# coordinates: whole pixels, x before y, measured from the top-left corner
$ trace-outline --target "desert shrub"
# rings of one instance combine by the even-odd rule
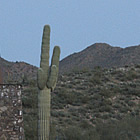
[[[86,109],[82,107],[78,109],[78,112],[82,114],[87,113],[87,109]]]
[[[121,108],[121,105],[117,103],[113,105],[113,107],[119,109],[117,108]]]
[[[76,112],[71,112],[72,117],[73,116],[77,116],[78,118],[79,114]]]
[[[52,122],[50,125],[50,140],[56,140],[58,134],[57,133],[56,127],[54,123]]]
[[[127,117],[120,121],[111,123],[104,124],[102,123],[98,123],[96,129],[97,131],[100,135],[100,139],[103,140],[138,140],[138,138],[140,135],[140,122],[139,118],[131,117],[129,117],[131,116]]]
[[[33,100],[31,98],[23,97],[22,99],[22,103],[23,107],[30,108],[32,107],[31,101]]]
[[[136,78],[137,78],[137,74],[136,71],[132,70],[129,70],[126,74],[127,81],[128,80],[132,80]]]
[[[89,81],[95,85],[97,84],[98,85],[102,83],[101,78],[102,80],[102,74],[103,74],[101,69],[99,68],[95,68],[93,74],[93,75]]]
[[[55,117],[59,117],[59,113],[56,111],[51,111],[51,116]]]
[[[37,99],[38,101],[37,95],[38,97],[37,90],[36,88],[28,88],[23,92],[29,95],[27,96],[23,96],[22,99],[22,104],[24,108],[37,108],[37,101],[38,103]]]
[[[69,124],[70,125],[71,125],[73,121],[71,120],[73,119],[65,119],[65,123]]]
[[[105,96],[103,97],[108,98],[114,95],[114,91],[113,93],[110,89],[103,88],[100,92],[100,95]]]
[[[94,97],[90,99],[92,100],[95,101],[93,100],[98,100],[102,98],[100,94],[96,94],[93,96]]]
[[[91,111],[98,113],[100,112],[99,109],[100,108],[93,108],[95,109]]]
[[[77,126],[78,127],[74,126],[76,127],[69,127],[63,131],[63,139],[61,140],[99,140],[99,136],[95,129],[94,128],[88,129],[83,129]]]
[[[131,97],[126,97],[124,101],[126,102],[124,103],[128,103],[131,99]]]
[[[101,114],[100,113],[96,113],[93,115],[93,119],[95,117],[100,118],[101,116]]]
[[[68,93],[70,94],[67,94],[66,99],[65,99],[67,104],[74,104],[77,99],[76,95],[72,93]]]
[[[122,107],[119,109],[121,113],[127,113],[129,109],[126,107]]]
[[[92,127],[91,126],[88,121],[84,120],[83,119],[80,123],[80,127],[86,129],[90,128],[89,129]]]
[[[97,85],[101,84],[101,78],[97,75],[95,75],[91,77],[93,78],[89,79],[91,80],[89,81],[95,85],[97,84]]]
[[[105,114],[100,118],[104,119],[108,119],[109,117],[109,115],[107,114]]]
[[[140,65],[138,64],[134,67],[139,68],[140,68]]]
[[[124,95],[123,98],[121,95],[120,100],[125,100],[125,99]]]
[[[121,92],[121,90],[119,86],[115,86],[110,89],[113,94],[113,95]]]
[[[135,106],[135,102],[129,101],[128,100],[128,105],[132,107]]]
[[[100,107],[99,110],[101,112],[110,112],[111,111],[111,107],[107,105]]]
[[[123,91],[124,94],[127,95],[133,95],[140,96],[139,92],[140,94],[140,89],[138,88],[125,87],[125,89]]]
[[[89,96],[85,96],[87,95],[83,96],[82,97],[81,102],[84,103],[88,103],[89,99]]]
[[[33,87],[35,87],[37,83],[37,81],[33,79],[29,80],[28,79],[28,84]]]
[[[111,100],[107,99],[104,99],[105,104],[108,105],[112,105],[112,104]]]
[[[66,104],[64,105],[68,104],[72,104],[77,103],[78,97],[78,95],[73,92],[69,92],[66,88],[63,88],[59,90],[58,93],[59,94],[56,94],[55,98],[52,99],[52,104],[57,103]]]
[[[24,115],[23,119],[24,117],[24,124],[25,138],[30,140],[34,139],[32,140],[37,140],[37,117],[32,115],[33,116],[28,115]]]
[[[73,86],[74,85],[70,84],[66,86],[69,88],[73,88]]]
[[[140,109],[135,109],[136,116],[139,116],[140,114]]]
[[[23,112],[24,126],[25,135],[26,139],[32,139],[37,140],[37,104],[38,106],[37,101],[38,92],[37,88],[36,88],[32,86],[29,87],[23,90],[23,92],[25,96],[22,97]]]

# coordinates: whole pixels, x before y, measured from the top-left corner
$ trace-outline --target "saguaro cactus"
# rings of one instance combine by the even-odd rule
[[[50,29],[49,25],[45,25],[44,28],[42,40],[41,55],[41,57],[40,68],[38,69],[37,80],[39,90],[38,99],[38,140],[49,140],[50,126],[50,105],[51,97],[50,92],[55,88],[57,79],[59,66],[60,48],[57,46],[54,47],[53,54],[51,62],[51,64],[49,67],[49,59],[50,41]]]

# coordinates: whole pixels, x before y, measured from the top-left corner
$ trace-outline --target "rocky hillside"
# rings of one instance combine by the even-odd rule
[[[24,62],[17,62],[19,61],[14,62],[10,62],[5,60],[6,59],[0,58],[0,66],[2,74],[3,83],[20,83],[25,81],[29,81],[30,79],[33,80],[31,79],[36,79],[37,67],[31,65]]]
[[[77,69],[91,69],[95,67],[96,66],[100,66],[104,68],[117,67],[126,66],[124,65],[140,64],[140,45],[136,46],[128,47],[127,48],[113,47],[107,44],[103,43],[97,43],[88,47],[82,51],[77,53],[72,54],[65,58],[60,62],[60,71],[61,73],[66,72]]]
[[[83,70],[75,71],[65,74],[59,75],[58,82],[54,92],[51,94],[52,98],[51,105],[51,140],[110,140],[139,140],[140,136],[140,72],[140,64],[135,66],[124,67],[116,68],[104,69],[97,67],[92,70]],[[26,138],[29,139],[37,140],[37,97],[38,91],[35,85],[25,88],[24,87],[23,95],[24,124],[25,130]]]

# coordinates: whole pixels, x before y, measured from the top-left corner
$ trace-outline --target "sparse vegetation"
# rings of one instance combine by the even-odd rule
[[[126,76],[132,68],[136,75],[140,76],[140,67],[124,67],[122,71],[120,68],[108,69],[100,71],[101,75],[101,83],[93,85],[90,80],[91,76],[93,76],[96,72],[96,68],[92,71],[71,73],[62,75],[59,76],[59,79],[55,90],[52,94],[52,98],[51,105],[52,103],[51,118],[51,131],[50,140],[100,140],[140,140],[140,119],[139,115],[140,111],[140,81],[138,78],[134,77],[130,79],[126,78]],[[24,116],[24,122],[26,139],[33,140],[37,139],[37,105],[37,89],[34,81],[34,85],[24,88],[23,104]],[[122,74],[122,77],[117,77]],[[118,69],[120,74],[118,76]]]

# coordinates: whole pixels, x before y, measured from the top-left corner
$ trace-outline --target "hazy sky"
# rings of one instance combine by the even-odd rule
[[[0,50],[1,56],[7,60],[14,61],[24,61],[34,65],[39,66],[41,43],[43,26],[48,23],[51,27],[51,53],[55,44],[61,46],[61,59],[62,59],[72,53],[80,51],[92,44],[99,42],[105,42],[111,45],[116,46],[125,47],[140,44],[140,0],[0,0]]]

